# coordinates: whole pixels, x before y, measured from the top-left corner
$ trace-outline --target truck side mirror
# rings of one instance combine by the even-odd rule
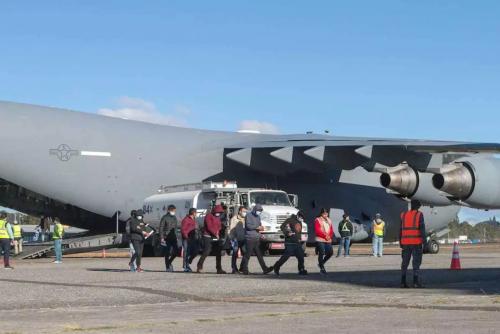
[[[294,194],[288,194],[289,199],[292,204],[295,208],[298,208],[299,206],[299,200],[298,195]]]

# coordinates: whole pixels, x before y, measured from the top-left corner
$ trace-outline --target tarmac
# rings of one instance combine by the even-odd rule
[[[173,265],[178,272],[166,274],[162,258],[145,258],[143,262],[144,273],[127,272],[127,258],[66,258],[62,265],[51,264],[51,259],[14,261],[15,271],[0,270],[1,302],[0,333],[201,333],[305,333],[341,332],[349,333],[500,333],[500,245],[464,246],[460,248],[462,271],[450,271],[451,247],[443,247],[439,255],[425,255],[422,269],[426,289],[399,289],[400,257],[398,247],[388,247],[385,257],[379,258],[369,257],[369,247],[355,244],[350,258],[333,258],[327,265],[328,275],[319,275],[314,250],[307,250],[311,255],[306,258],[306,267],[310,274],[304,277],[298,276],[296,259],[291,258],[281,270],[282,276],[261,275],[257,260],[252,258],[249,265],[253,275],[215,275],[214,258],[209,258],[205,264],[206,274],[187,274],[180,272],[182,262],[177,258]],[[227,255],[223,259],[224,269],[230,270],[230,259]],[[270,266],[279,258],[271,255],[265,260]]]

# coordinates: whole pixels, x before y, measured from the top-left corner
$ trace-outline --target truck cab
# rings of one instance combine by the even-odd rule
[[[253,188],[239,188],[236,182],[210,182],[172,186],[161,186],[157,193],[145,199],[143,207],[145,214],[145,221],[153,226],[158,226],[161,218],[166,212],[167,205],[174,204],[177,208],[177,214],[179,221],[186,215],[190,207],[197,208],[197,219],[200,229],[203,225],[203,220],[207,213],[216,205],[220,204],[226,206],[228,210],[228,220],[237,213],[239,207],[244,205],[250,212],[256,204],[261,204],[264,210],[261,217],[264,230],[262,234],[262,246],[264,250],[284,249],[284,236],[280,228],[281,224],[293,214],[297,214],[298,210],[290,200],[291,197],[295,203],[298,200],[296,196],[280,190]],[[303,242],[307,242],[307,224],[303,225]]]

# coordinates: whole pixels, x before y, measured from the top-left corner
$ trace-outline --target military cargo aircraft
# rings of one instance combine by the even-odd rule
[[[131,210],[141,207],[144,199],[162,186],[211,181],[236,180],[241,187],[279,189],[299,195],[299,205],[311,221],[322,207],[330,208],[335,220],[346,210],[355,220],[355,241],[368,238],[371,219],[380,212],[389,225],[387,240],[397,240],[400,213],[407,208],[409,198],[423,202],[428,231],[431,236],[445,228],[463,206],[484,209],[500,208],[500,161],[493,156],[500,151],[499,144],[394,139],[356,138],[314,134],[272,135],[213,131],[158,125],[54,108],[0,101],[0,118],[3,126],[0,134],[1,178],[0,205],[34,215],[42,214],[60,217],[64,223],[98,232],[114,231],[116,221],[126,221]]]

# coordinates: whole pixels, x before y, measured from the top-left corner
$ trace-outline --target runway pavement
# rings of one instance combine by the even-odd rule
[[[422,275],[427,286],[425,290],[399,289],[399,272],[400,258],[395,247],[388,249],[388,254],[382,258],[368,257],[368,247],[355,245],[351,258],[334,258],[327,266],[329,275],[319,275],[313,254],[305,260],[310,276],[300,277],[296,275],[296,260],[292,258],[282,270],[282,277],[259,275],[258,261],[252,257],[250,270],[256,274],[248,276],[230,275],[215,275],[214,258],[209,258],[206,263],[207,274],[164,273],[162,258],[145,258],[144,263],[145,273],[131,273],[127,271],[127,260],[118,258],[102,259],[66,259],[63,265],[53,265],[50,259],[15,261],[15,271],[0,270],[1,298],[0,333],[192,333],[196,331],[207,333],[242,333],[261,332],[292,333],[315,332],[368,333],[378,332],[391,333],[500,333],[500,245],[461,247],[462,271],[449,271],[451,250],[445,247],[439,255],[425,255]],[[229,271],[229,257],[224,257],[223,266]],[[273,264],[278,257],[266,257],[267,264]],[[181,270],[181,262],[178,258],[174,263],[176,270]]]

